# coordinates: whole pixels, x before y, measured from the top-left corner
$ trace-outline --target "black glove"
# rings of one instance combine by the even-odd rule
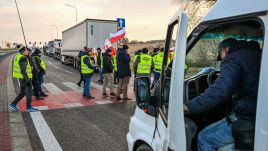
[[[26,81],[26,86],[31,87],[32,85],[31,80],[30,79]]]

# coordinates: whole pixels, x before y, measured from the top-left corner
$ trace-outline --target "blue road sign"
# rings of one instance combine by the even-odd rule
[[[118,26],[118,28],[125,28],[125,19],[123,18],[117,18]]]

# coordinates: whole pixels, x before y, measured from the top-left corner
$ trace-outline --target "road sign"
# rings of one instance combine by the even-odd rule
[[[117,18],[118,26],[118,28],[125,28],[125,19],[123,18]]]

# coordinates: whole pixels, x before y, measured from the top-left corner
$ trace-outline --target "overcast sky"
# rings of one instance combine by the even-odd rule
[[[61,38],[61,32],[75,24],[75,9],[64,5],[64,4],[68,4],[76,6],[78,11],[78,22],[80,22],[87,18],[116,20],[116,18],[126,18],[126,29],[127,33],[126,36],[131,40],[143,40],[164,39],[166,34],[167,24],[178,8],[178,6],[172,4],[171,0],[17,0],[23,23],[27,41],[33,41],[44,42],[52,39],[52,33],[54,38],[56,38],[56,28],[50,25],[54,24],[58,26],[59,34],[59,38]],[[15,5],[14,0],[0,0],[0,40],[15,42],[22,42],[22,38],[23,38]]]

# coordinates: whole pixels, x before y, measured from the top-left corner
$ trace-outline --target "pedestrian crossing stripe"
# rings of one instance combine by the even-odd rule
[[[83,88],[78,86],[78,85],[72,82],[63,82],[64,85],[75,91],[79,92],[83,92]]]
[[[52,94],[64,94],[64,91],[63,91],[56,86],[52,83],[44,83],[43,86]]]

